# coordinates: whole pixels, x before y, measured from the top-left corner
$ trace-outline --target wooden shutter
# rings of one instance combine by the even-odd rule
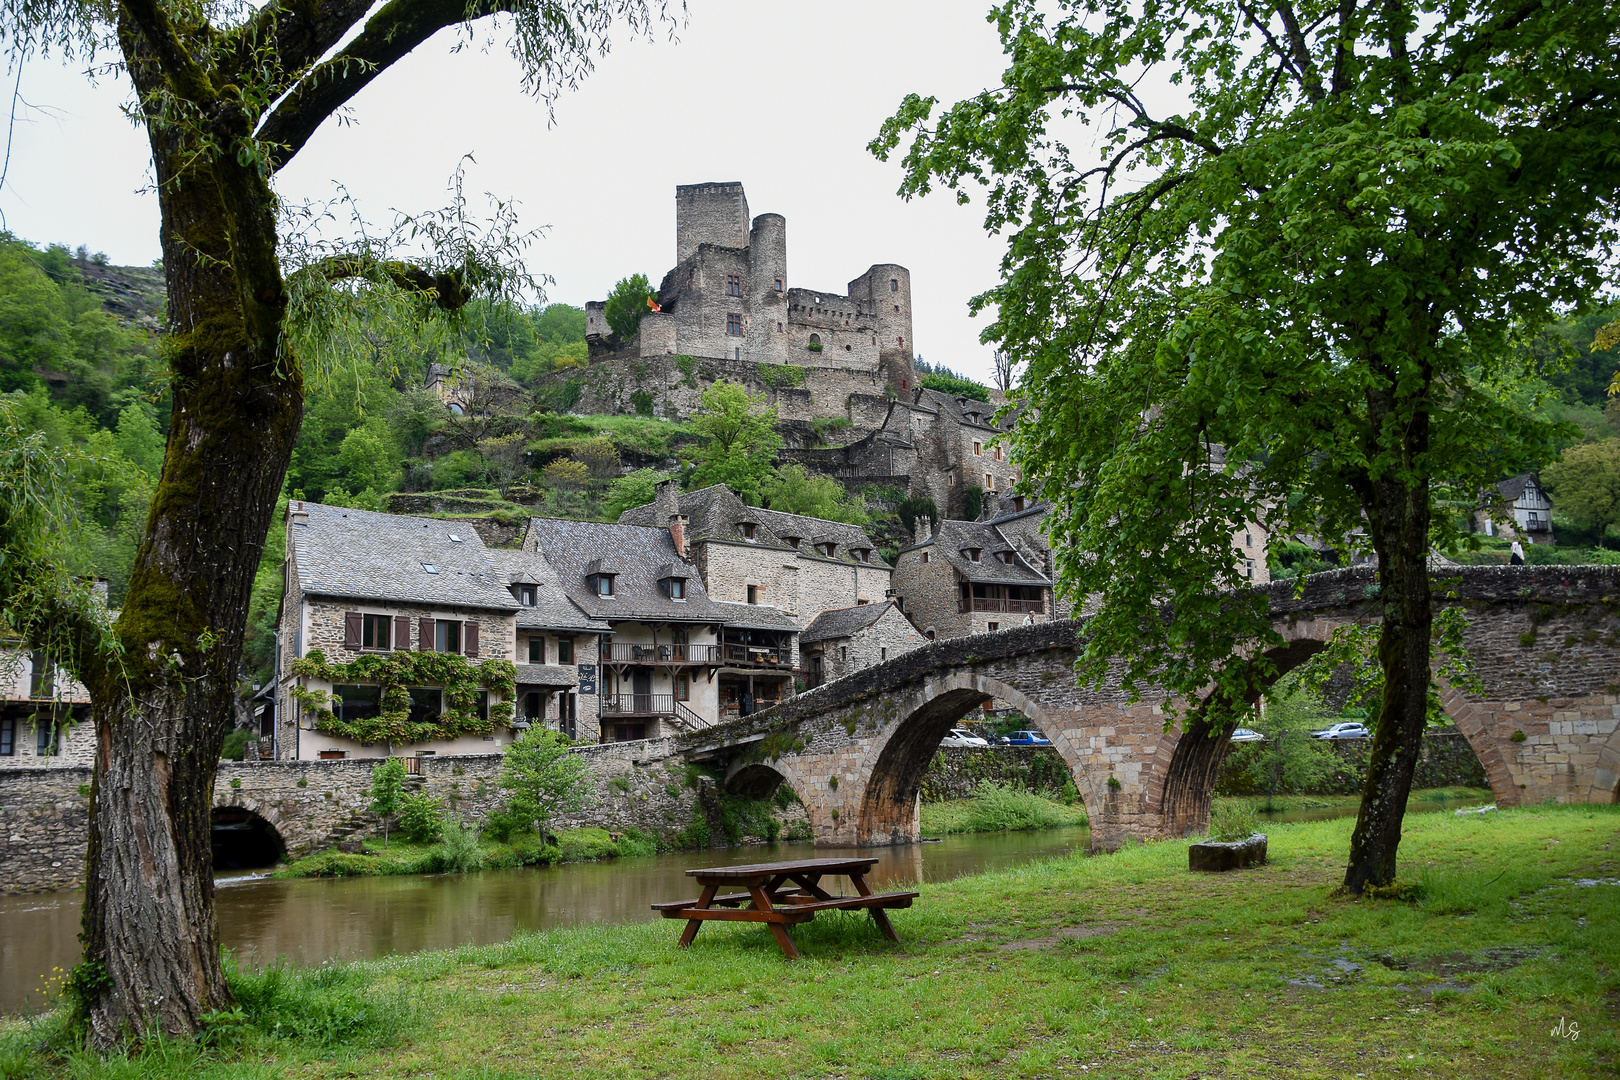
[[[419,621],[419,642],[418,647],[419,651],[434,651],[434,622],[432,618],[423,617]]]
[[[362,614],[357,612],[346,612],[344,616],[345,630],[345,648],[357,650],[361,648],[362,634]]]
[[[411,621],[409,617],[403,616],[396,616],[393,621],[394,627],[394,637],[393,648],[397,650],[410,650],[410,633]]]
[[[463,624],[462,642],[464,655],[470,657],[477,657],[479,653],[479,624],[475,621],[468,621]]]

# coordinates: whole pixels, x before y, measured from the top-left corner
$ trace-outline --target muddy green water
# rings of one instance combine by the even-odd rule
[[[651,920],[649,904],[695,894],[683,871],[694,867],[816,857],[812,844],[796,843],[539,868],[488,871],[476,874],[337,879],[272,880],[265,877],[220,877],[216,897],[222,942],[252,965],[283,959],[304,965],[507,940],[520,931],[565,926]],[[66,970],[78,962],[79,892],[0,897],[0,1014],[40,1009],[42,985],[55,969]],[[869,850],[879,860],[872,883],[939,882],[1088,848],[1090,832],[1082,827],[1019,833],[956,835],[937,842]],[[1354,810],[1300,810],[1265,817],[1276,822],[1345,816]],[[1408,811],[1440,809],[1441,805],[1412,803]]]

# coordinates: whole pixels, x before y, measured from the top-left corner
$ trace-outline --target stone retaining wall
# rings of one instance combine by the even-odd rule
[[[1413,789],[1424,789],[1461,786],[1488,788],[1484,767],[1461,731],[1450,730],[1424,736],[1420,759],[1414,771]],[[1330,747],[1338,762],[1334,772],[1306,791],[1291,793],[1313,795],[1352,795],[1361,793],[1371,748],[1371,739],[1334,740]],[[1238,744],[1233,746],[1224,763],[1216,789],[1217,795],[1254,795],[1266,793],[1265,784],[1244,773],[1247,763],[1258,751],[1258,744]]]
[[[21,768],[0,771],[0,835],[5,843],[0,849],[0,895],[80,887],[83,883],[89,800],[79,790],[90,782],[91,770],[87,767]]]
[[[1068,767],[1052,747],[941,747],[930,762],[921,784],[921,795],[924,802],[934,802],[972,797],[983,782],[1028,789],[1052,798],[1061,798],[1072,783]]]

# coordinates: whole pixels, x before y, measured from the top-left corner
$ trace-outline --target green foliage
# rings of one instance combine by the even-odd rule
[[[558,815],[576,812],[585,806],[591,783],[585,763],[579,756],[570,752],[567,738],[556,731],[532,726],[514,741],[503,756],[500,786],[512,792],[505,810],[526,827],[535,826],[543,837],[548,825]]]
[[[721,379],[703,393],[693,428],[706,440],[695,456],[693,472],[685,486],[694,489],[719,483],[724,484],[750,505],[760,505],[762,498],[761,484],[771,472],[782,441],[776,430],[777,413],[775,406],[767,405],[763,394],[753,395],[742,385]]]
[[[1337,564],[1326,559],[1311,547],[1297,541],[1275,539],[1268,545],[1267,554],[1270,573],[1273,580],[1281,580],[1308,575],[1337,568]]]
[[[654,401],[652,394],[648,391],[638,390],[631,394],[632,405],[636,415],[650,417],[654,415],[653,405]]]
[[[477,830],[448,813],[442,819],[440,832],[442,845],[438,853],[440,869],[445,872],[466,873],[482,868],[484,859],[478,843]]]
[[[1000,85],[935,115],[934,100],[909,96],[872,146],[885,157],[907,140],[903,194],[984,185],[987,229],[1008,238],[1002,283],[973,302],[999,315],[985,334],[1024,367],[1021,400],[1041,421],[1017,426],[1010,439],[1028,485],[1054,504],[1048,523],[1064,595],[1101,597],[1078,668],[1085,680],[1122,677],[1126,690],[1204,699],[1213,680],[1217,711],[1242,712],[1251,669],[1229,658],[1278,645],[1263,599],[1247,590],[1231,537],[1247,521],[1263,517],[1275,536],[1306,530],[1338,546],[1365,527],[1384,560],[1417,561],[1459,542],[1456,522],[1429,512],[1431,501],[1472,497],[1489,481],[1543,457],[1558,432],[1507,400],[1530,363],[1512,345],[1606,284],[1620,157],[1586,133],[1620,125],[1620,100],[1608,98],[1618,13],[1611,7],[1539,8],[1521,18],[1494,0],[1436,9],[1414,3],[1323,10],[1298,34],[1281,29],[1283,6],[1254,9],[1223,0],[1159,9],[1014,1],[996,19],[1010,61]],[[1135,87],[1162,74],[1176,78],[1184,112],[1161,116],[1140,108]],[[1097,147],[1071,146],[1060,132],[1072,129]],[[1391,32],[1412,48],[1389,49]]]
[[[390,757],[387,761],[373,768],[372,775],[370,812],[383,818],[385,849],[388,842],[388,819],[399,812],[402,806],[406,772],[404,763],[400,758]]]
[[[629,339],[639,334],[639,324],[642,317],[651,311],[648,301],[654,297],[648,278],[643,274],[635,274],[617,282],[605,301],[604,315],[612,330],[622,339]]]
[[[1302,678],[1284,677],[1267,693],[1263,710],[1249,725],[1266,737],[1260,742],[1236,743],[1230,748],[1225,769],[1228,787],[1235,792],[1249,792],[1266,795],[1268,802],[1278,795],[1312,791],[1335,771],[1339,762],[1330,743],[1310,738],[1310,733],[1339,720],[1322,703],[1319,697],[1302,685]]]
[[[845,416],[818,416],[811,419],[810,426],[817,435],[824,437],[835,431],[841,430],[852,426],[851,421]]]
[[[240,761],[244,760],[246,743],[254,737],[251,731],[239,728],[232,731],[226,736],[222,745],[220,756],[222,760]]]
[[[1211,839],[1224,842],[1244,840],[1259,831],[1259,818],[1252,804],[1243,800],[1216,800],[1211,809],[1209,833]]]
[[[569,379],[549,386],[536,395],[545,406],[559,413],[568,413],[577,406],[583,394],[584,382],[579,379]]]
[[[967,520],[976,520],[982,512],[983,506],[983,489],[974,483],[966,487],[964,493],[964,511]]]
[[[329,664],[321,650],[313,650],[293,663],[293,674],[343,685],[378,685],[382,704],[378,714],[353,721],[342,721],[329,709],[328,693],[294,686],[292,696],[313,712],[318,730],[364,742],[409,743],[451,738],[464,734],[487,734],[513,718],[516,670],[510,661],[490,659],[475,664],[459,654],[397,650],[381,655],[364,655],[344,664]],[[408,687],[442,686],[444,711],[433,719],[411,722]],[[486,717],[477,715],[481,691],[500,694],[503,700],[489,704]]]
[[[603,513],[606,520],[616,521],[625,510],[648,504],[654,500],[656,485],[669,478],[668,474],[654,469],[645,468],[636,470],[609,483],[607,499],[603,502]]]
[[[990,399],[990,388],[968,379],[951,374],[937,372],[922,375],[919,382],[922,387],[958,397],[963,397],[988,403]]]
[[[418,844],[437,842],[441,837],[444,819],[442,801],[423,792],[406,793],[400,798],[399,821],[400,831],[410,840]]]
[[[1542,479],[1555,498],[1557,512],[1585,528],[1596,531],[1600,546],[1610,529],[1620,525],[1620,437],[1568,448],[1560,460],[1549,465],[1542,471]]]
[[[786,364],[759,363],[758,367],[761,380],[767,385],[775,389],[786,387],[799,387],[805,385],[808,375],[808,368]]]
[[[1029,790],[986,782],[980,784],[970,803],[967,832],[1019,831],[1057,827],[1067,823],[1061,807]]]
[[[403,987],[391,992],[379,992],[359,969],[327,965],[302,970],[278,964],[262,970],[244,971],[234,961],[227,961],[225,972],[228,986],[246,1025],[264,1035],[311,1048],[352,1050],[393,1045],[421,1018],[420,1004]]]
[[[908,533],[916,534],[918,519],[927,518],[931,526],[937,526],[940,516],[934,500],[927,496],[910,496],[900,501],[895,508],[897,515]]]
[[[728,845],[735,846],[741,844],[745,836],[758,837],[773,843],[780,837],[781,824],[775,813],[776,806],[771,799],[755,800],[733,795],[725,794],[720,797],[719,819],[722,832]]]
[[[792,464],[777,469],[775,473],[764,478],[760,485],[760,491],[768,507],[773,510],[864,526],[870,523],[871,516],[863,500],[849,494],[837,480],[821,474],[812,473],[802,465]]]

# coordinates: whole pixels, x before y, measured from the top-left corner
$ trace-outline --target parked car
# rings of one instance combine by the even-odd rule
[[[1230,738],[1230,742],[1240,742],[1263,741],[1265,737],[1262,734],[1250,729],[1240,727],[1234,730]]]
[[[988,747],[988,741],[966,729],[958,728],[951,730],[941,743],[941,747]]]
[[[1372,734],[1362,722],[1339,722],[1325,729],[1313,732],[1311,737],[1319,739],[1344,739],[1367,738]]]
[[[1038,746],[1051,745],[1050,740],[1045,737],[1043,733],[1033,730],[1023,730],[1013,732],[1009,735],[1000,737],[998,741],[1000,745],[1017,746]]]

